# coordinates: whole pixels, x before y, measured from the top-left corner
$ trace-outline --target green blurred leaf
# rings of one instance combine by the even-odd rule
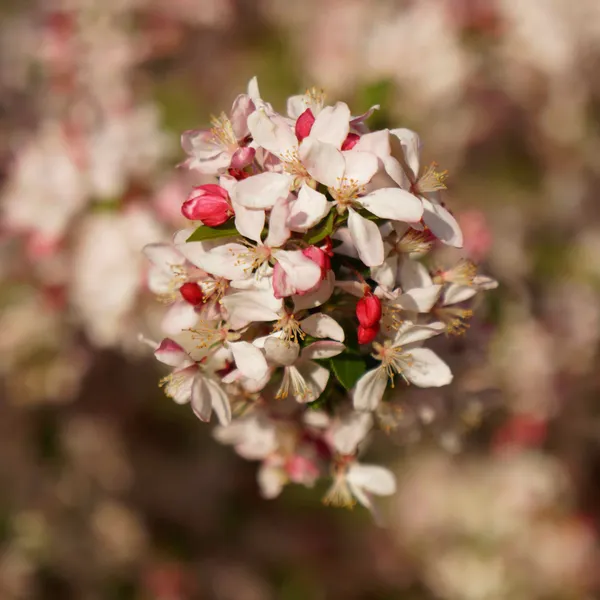
[[[233,218],[227,221],[227,222],[215,227],[209,227],[204,225],[197,228],[190,236],[187,240],[189,242],[194,242],[211,240],[235,236],[239,236],[239,233],[235,227]]]
[[[330,365],[335,375],[338,380],[346,390],[350,390],[355,385],[358,380],[367,370],[366,364],[364,358],[359,355],[345,352],[330,359]]]
[[[310,230],[305,234],[304,239],[310,245],[316,244],[324,239],[333,232],[336,215],[337,213],[335,209],[332,209],[324,220]]]

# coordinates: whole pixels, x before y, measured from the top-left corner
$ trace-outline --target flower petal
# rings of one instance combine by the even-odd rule
[[[452,381],[453,377],[452,373],[447,364],[443,361],[431,350],[427,348],[415,348],[410,351],[411,357],[410,365],[406,366],[403,370],[403,374],[407,380],[419,387],[439,387],[447,385]]]
[[[268,115],[264,109],[258,109],[248,117],[248,126],[254,141],[257,145],[282,158],[287,154],[294,151],[298,147],[298,142],[293,129],[285,119],[279,115]]]
[[[268,365],[264,356],[260,350],[248,342],[240,341],[228,343],[237,367],[245,376],[257,379],[262,378],[268,369]]]
[[[202,374],[198,373],[194,379],[193,383],[191,399],[191,405],[194,413],[202,422],[209,422],[212,411],[211,393],[206,383],[206,379]]]
[[[154,356],[161,362],[172,367],[184,368],[194,363],[182,346],[169,338],[164,338],[154,352]]]
[[[264,245],[271,247],[282,247],[290,237],[291,233],[287,226],[287,222],[290,211],[290,204],[287,198],[280,198],[276,202],[271,211],[269,221],[269,231]]]
[[[348,226],[354,243],[357,249],[360,258],[366,266],[376,266],[381,264],[384,260],[384,248],[382,239],[378,228],[375,223],[364,218],[352,209],[349,209]]]
[[[344,176],[345,162],[342,152],[333,145],[321,142],[310,136],[301,143],[299,150],[299,157],[310,175],[319,182],[329,187],[335,187],[336,183]]]
[[[435,236],[438,239],[444,243],[461,249],[463,245],[463,235],[459,224],[450,212],[439,203],[423,198],[423,204],[424,210],[423,217],[423,221]]]
[[[408,192],[399,188],[382,188],[360,198],[361,204],[368,210],[377,216],[383,218],[412,223],[420,221],[423,214],[423,204],[420,199]]]
[[[238,232],[243,236],[256,242],[260,242],[260,238],[265,222],[265,211],[261,209],[249,209],[232,200],[232,204],[235,214],[235,226]]]
[[[354,463],[349,469],[347,475],[348,482],[355,486],[373,494],[381,496],[387,496],[396,493],[396,481],[394,476],[391,471],[382,466],[365,464]]]
[[[205,381],[206,387],[209,394],[212,408],[214,410],[221,425],[228,425],[232,420],[231,408],[228,396],[218,383],[208,378]]]
[[[295,396],[296,400],[301,403],[314,401],[320,397],[328,383],[330,370],[310,360],[299,360],[295,366],[288,367],[288,369],[296,369],[298,375],[303,378],[305,383],[308,388],[309,392],[306,396]]]
[[[369,152],[364,152],[353,149],[353,150],[341,152],[345,162],[344,177],[348,180],[352,180],[356,181],[358,185],[366,185],[373,177],[378,170],[378,160],[376,156]]]
[[[317,285],[321,277],[321,269],[317,264],[308,258],[299,250],[286,251],[278,250],[275,255],[277,261],[285,272],[289,283],[298,291],[307,291]]]
[[[358,380],[353,393],[353,405],[356,410],[363,411],[371,411],[376,409],[382,398],[388,383],[388,378],[386,372],[381,368],[377,368],[367,372]]]
[[[444,289],[442,301],[444,305],[448,305],[457,304],[468,300],[476,295],[478,290],[473,286],[467,286],[451,283]]]
[[[314,342],[306,346],[302,351],[302,359],[321,359],[330,358],[338,355],[345,350],[345,346],[343,343],[334,341],[321,341],[317,342]]]
[[[296,312],[300,310],[318,307],[327,302],[333,293],[335,281],[335,277],[331,269],[327,274],[325,279],[321,282],[317,289],[302,295],[293,295],[294,309]]]
[[[302,320],[300,324],[304,332],[314,337],[321,338],[329,338],[343,343],[345,335],[342,327],[330,316],[322,313],[316,313]]]
[[[399,274],[399,283],[404,291],[415,288],[425,288],[430,287],[434,284],[428,271],[424,265],[414,260],[402,260],[400,265]]]
[[[287,197],[292,183],[292,177],[287,174],[268,171],[260,174],[249,177],[238,182],[233,191],[232,199],[239,204],[248,208],[259,209],[272,208],[277,200]]]
[[[264,348],[267,359],[281,365],[288,366],[294,363],[299,355],[300,349],[299,344],[273,337],[270,337],[264,341]]]
[[[250,275],[250,263],[242,259],[249,252],[247,247],[237,243],[224,244],[206,252],[202,242],[188,242],[179,246],[180,250],[192,264],[200,268],[217,277],[222,277],[229,280],[247,279]]]
[[[272,292],[265,290],[245,290],[238,292],[229,294],[222,298],[221,303],[227,312],[230,323],[234,329],[238,329],[252,322],[267,322],[279,320],[279,312],[283,305],[281,300],[274,297]]]
[[[339,149],[349,133],[349,123],[351,115],[347,104],[338,101],[333,107],[329,106],[324,108],[317,116],[310,134],[311,138],[330,144],[331,144]]]
[[[161,322],[161,327],[164,332],[169,335],[178,335],[181,331],[192,328],[198,322],[198,315],[194,306],[182,300],[174,303],[167,310]]]
[[[433,285],[425,288],[414,288],[399,296],[393,303],[405,310],[422,313],[426,313],[430,312],[432,308],[437,301],[439,297],[442,285]]]
[[[348,413],[343,417],[334,425],[331,437],[335,449],[342,454],[348,455],[353,454],[357,451],[358,446],[364,439],[373,425],[373,418],[371,412],[357,412],[353,411]]]
[[[328,213],[330,209],[331,203],[327,201],[326,196],[307,185],[303,184],[298,193],[297,199],[291,203],[289,216],[287,223],[291,230],[300,232],[304,232],[319,223]]]
[[[412,171],[415,179],[418,177],[420,168],[420,150],[421,144],[419,136],[414,131],[404,128],[390,130],[390,133],[400,141],[404,155],[404,159]]]
[[[404,346],[429,339],[443,332],[446,328],[438,323],[433,323],[429,325],[416,325],[409,321],[405,321],[398,329],[394,338],[393,345],[396,346]]]

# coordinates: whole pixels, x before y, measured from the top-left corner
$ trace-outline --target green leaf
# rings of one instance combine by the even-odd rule
[[[343,353],[330,359],[331,367],[335,375],[338,380],[346,390],[350,390],[356,383],[361,376],[365,373],[367,369],[364,358],[359,355],[347,353]]]
[[[324,220],[323,220],[317,225],[311,229],[305,234],[304,239],[309,245],[315,245],[333,232],[335,219],[337,213],[335,209],[332,209]]]
[[[190,236],[187,240],[189,242],[194,242],[218,239],[226,237],[239,236],[239,233],[235,227],[233,218],[231,219],[221,225],[214,227],[205,226],[205,225],[198,227]]]

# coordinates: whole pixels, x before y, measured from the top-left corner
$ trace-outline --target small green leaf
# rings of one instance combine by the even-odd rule
[[[331,367],[335,375],[338,380],[346,390],[350,390],[356,383],[361,376],[365,373],[367,369],[364,358],[362,356],[345,352],[337,356],[330,359]]]
[[[233,219],[231,219],[221,225],[214,227],[205,226],[205,225],[198,227],[190,236],[187,240],[189,242],[194,242],[218,239],[226,237],[239,236],[239,233],[235,227]]]
[[[315,245],[333,232],[336,214],[336,210],[332,209],[324,220],[307,232],[303,239],[310,245]]]

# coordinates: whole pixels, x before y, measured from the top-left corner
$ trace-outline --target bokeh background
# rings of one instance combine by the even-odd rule
[[[600,493],[600,209],[600,2],[596,0],[23,0],[0,0],[0,599],[5,600],[277,600],[325,599],[586,600],[598,597]],[[163,308],[144,287],[143,244],[168,239],[182,223],[179,206],[196,177],[175,167],[184,158],[177,139],[181,130],[205,126],[210,114],[226,110],[253,74],[258,76],[262,95],[282,110],[285,97],[313,85],[324,88],[330,100],[345,99],[356,115],[373,104],[381,104],[370,125],[414,128],[421,134],[426,159],[450,170],[447,202],[461,222],[466,238],[464,253],[501,282],[478,309],[466,336],[446,339],[444,355],[457,375],[449,389],[408,391],[402,425],[374,441],[369,452],[397,472],[400,492],[384,508],[388,528],[376,527],[367,513],[322,507],[322,489],[288,488],[277,501],[259,498],[254,468],[212,440],[209,428],[164,397],[156,385],[161,373],[136,335],[157,332]]]

